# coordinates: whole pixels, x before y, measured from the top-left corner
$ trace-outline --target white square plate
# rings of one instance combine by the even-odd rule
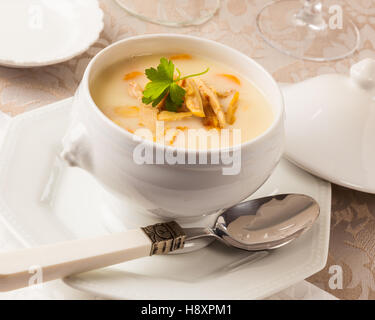
[[[270,178],[261,189],[254,194],[252,198],[273,194],[292,192],[310,195],[320,203],[321,214],[311,230],[287,246],[273,251],[260,259],[255,259],[253,254],[240,250],[227,248],[217,242],[201,250],[188,254],[148,257],[104,269],[70,277],[65,279],[66,283],[76,288],[109,298],[130,299],[257,299],[266,297],[310,276],[323,268],[326,264],[329,240],[331,197],[330,184],[319,179],[301,170],[286,160],[282,160]],[[27,246],[33,246],[96,235],[110,232],[114,227],[125,229],[111,212],[105,201],[105,192],[93,178],[83,170],[56,166],[56,156],[60,149],[61,139],[68,125],[71,106],[71,98],[13,118],[6,133],[3,145],[0,150],[0,216],[17,237]]]

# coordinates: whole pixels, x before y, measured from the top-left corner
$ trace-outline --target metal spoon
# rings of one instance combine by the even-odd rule
[[[214,237],[228,245],[251,251],[274,249],[289,243],[311,227],[319,214],[319,206],[315,200],[305,195],[291,194],[284,194],[243,202],[223,212],[218,218],[214,228],[191,228],[183,229],[175,222],[161,223],[142,228],[89,239],[82,239],[8,252],[0,254],[0,291],[8,291],[27,286],[34,282],[47,281],[143,257],[156,254],[163,254],[183,248],[185,244],[199,238],[206,237]]]
[[[281,194],[248,201],[240,203],[222,213],[218,218],[213,228],[194,228],[184,229],[187,236],[185,242],[187,242],[204,237],[214,237],[224,243],[231,246],[250,251],[274,249],[287,244],[297,238],[304,232],[310,228],[319,215],[320,211],[318,203],[309,196],[297,194]]]

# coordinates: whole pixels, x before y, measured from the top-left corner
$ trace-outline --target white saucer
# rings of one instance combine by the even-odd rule
[[[0,5],[0,37],[1,41],[0,60],[0,65],[15,67],[30,67],[50,65],[68,60],[86,51],[98,38],[103,26],[103,12],[99,7],[98,0],[63,0],[55,1],[33,0],[1,0]]]
[[[289,245],[270,253],[264,257],[262,253],[254,255],[241,250],[231,249],[217,243],[192,253],[168,256],[159,256],[149,257],[65,279],[66,283],[76,288],[110,298],[133,299],[253,299],[266,297],[310,276],[325,267],[328,251],[330,220],[330,184],[323,181],[299,169],[286,160],[282,160],[269,180],[253,197],[289,192],[295,192],[307,194],[315,198],[321,206],[321,215],[311,230]],[[33,246],[71,239],[107,233],[115,228],[125,229],[104,201],[104,191],[93,178],[80,169],[66,169],[61,175],[55,159],[60,147],[60,141],[66,129],[71,108],[71,98],[43,108],[17,116],[10,121],[0,153],[0,217],[21,241],[27,246]]]

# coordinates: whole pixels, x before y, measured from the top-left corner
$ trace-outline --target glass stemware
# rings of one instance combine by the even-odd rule
[[[217,11],[220,7],[220,0],[115,0],[119,5],[130,14],[135,16],[145,21],[172,27],[181,27],[193,25],[199,25],[204,23],[210,19]]]
[[[337,4],[322,6],[322,1],[316,0],[283,0],[269,3],[259,12],[256,19],[257,27],[262,37],[269,45],[282,52],[296,58],[315,61],[328,61],[340,59],[352,54],[359,47],[360,39],[359,31],[355,24],[343,14],[343,8]]]

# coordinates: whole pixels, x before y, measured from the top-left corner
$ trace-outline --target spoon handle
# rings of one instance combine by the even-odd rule
[[[28,286],[37,283],[44,282],[95,269],[155,254],[164,254],[182,248],[184,244],[185,234],[179,225],[173,221],[166,223],[161,223],[139,229],[87,239],[82,239],[8,252],[0,253],[0,291],[8,291]]]
[[[194,228],[184,228],[184,233],[185,231],[186,237],[185,242],[208,237],[213,237],[219,240],[221,240],[220,238],[216,236],[214,232],[209,228],[196,227]]]

